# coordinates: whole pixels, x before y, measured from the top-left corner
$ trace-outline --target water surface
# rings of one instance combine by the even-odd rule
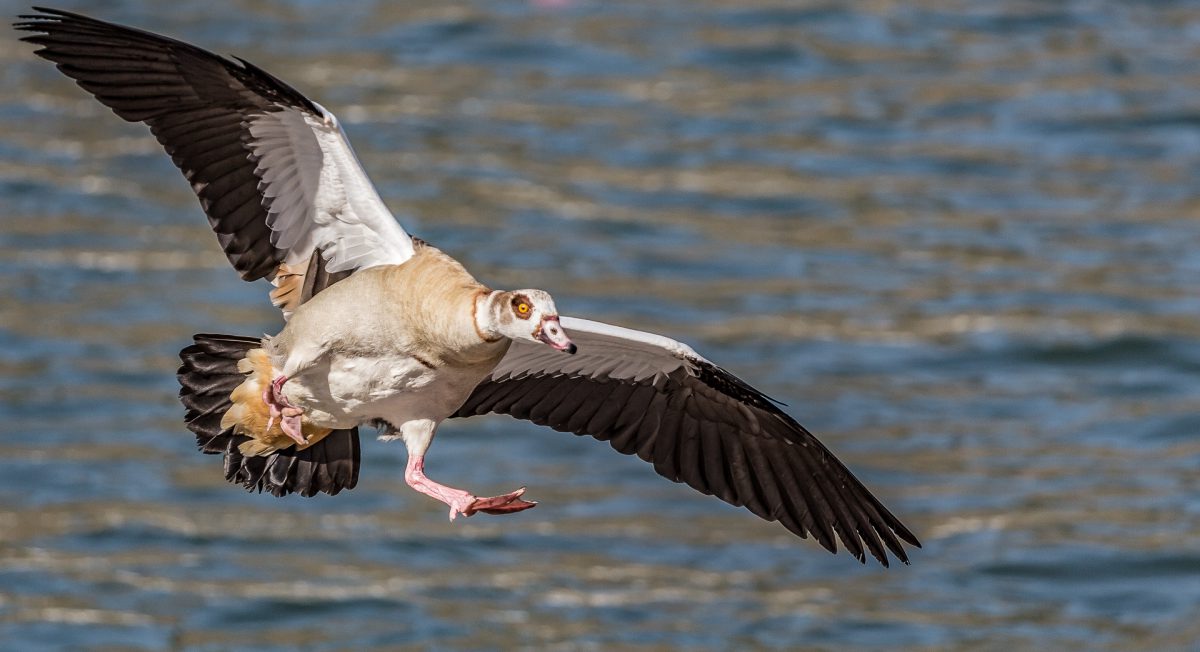
[[[1200,268],[1200,7],[1184,2],[632,2],[361,3],[181,1],[171,9],[133,1],[67,6],[186,39],[270,69],[339,114],[382,195],[409,230],[460,258],[487,284],[550,289],[563,311],[675,335],[788,404],[926,543],[907,568],[866,567],[669,481],[602,444],[499,417],[447,424],[430,453],[433,477],[486,493],[527,485],[540,507],[515,517],[446,521],[443,509],[403,485],[403,447],[367,440],[360,486],[337,497],[273,499],[225,484],[217,459],[196,454],[175,396],[176,354],[194,332],[266,333],[281,327],[262,285],[243,284],[227,266],[187,185],[143,128],[122,123],[8,34],[0,42],[0,548],[0,642],[12,650],[727,649],[1191,649],[1200,638],[1200,437],[1200,300],[1195,290]],[[25,6],[0,1],[7,17]]]

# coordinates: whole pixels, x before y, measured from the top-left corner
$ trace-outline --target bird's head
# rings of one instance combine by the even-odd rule
[[[524,340],[543,343],[555,349],[572,354],[576,353],[576,347],[569,338],[560,323],[558,313],[553,300],[547,292],[535,288],[505,292],[495,292],[488,298],[492,308],[488,311],[491,318],[490,330],[498,335],[517,340]]]

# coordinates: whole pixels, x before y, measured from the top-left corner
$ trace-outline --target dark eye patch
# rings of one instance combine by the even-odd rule
[[[515,294],[512,300],[511,305],[514,315],[520,319],[526,320],[530,318],[532,314],[532,304],[529,298],[522,294]],[[523,312],[520,307],[524,305],[526,309]]]

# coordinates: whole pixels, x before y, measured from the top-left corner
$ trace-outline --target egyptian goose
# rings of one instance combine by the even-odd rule
[[[246,281],[267,278],[274,286],[270,299],[283,310],[286,326],[272,338],[199,335],[181,354],[181,397],[201,451],[224,454],[226,479],[277,495],[330,493],[356,486],[360,461],[357,426],[372,423],[407,446],[406,480],[411,487],[449,505],[450,516],[521,511],[535,506],[518,491],[484,498],[431,481],[423,472],[424,455],[444,419],[496,412],[609,442],[615,450],[650,461],[659,474],[752,512],[836,553],[836,537],[861,562],[867,550],[886,567],[887,552],[908,563],[902,541],[919,547],[919,541],[816,438],[767,397],[685,345],[666,337],[559,314],[552,297],[540,290],[497,291],[480,284],[454,259],[423,241],[410,237],[385,207],[332,114],[287,84],[242,59],[229,60],[180,41],[59,10],[38,8],[15,28],[37,33],[24,39],[42,47],[38,52],[124,120],[145,122],[190,183],[229,261]]]

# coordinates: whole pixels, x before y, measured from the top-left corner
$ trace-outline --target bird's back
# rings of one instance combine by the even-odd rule
[[[283,331],[271,339],[270,348],[274,362],[279,366],[299,349],[315,347],[340,353],[366,356],[390,354],[399,350],[416,355],[435,365],[477,362],[482,358],[500,358],[504,347],[487,346],[475,327],[474,316],[475,299],[491,290],[475,279],[460,263],[431,245],[420,243],[413,258],[400,265],[385,265],[362,270],[337,283],[299,307]]]

